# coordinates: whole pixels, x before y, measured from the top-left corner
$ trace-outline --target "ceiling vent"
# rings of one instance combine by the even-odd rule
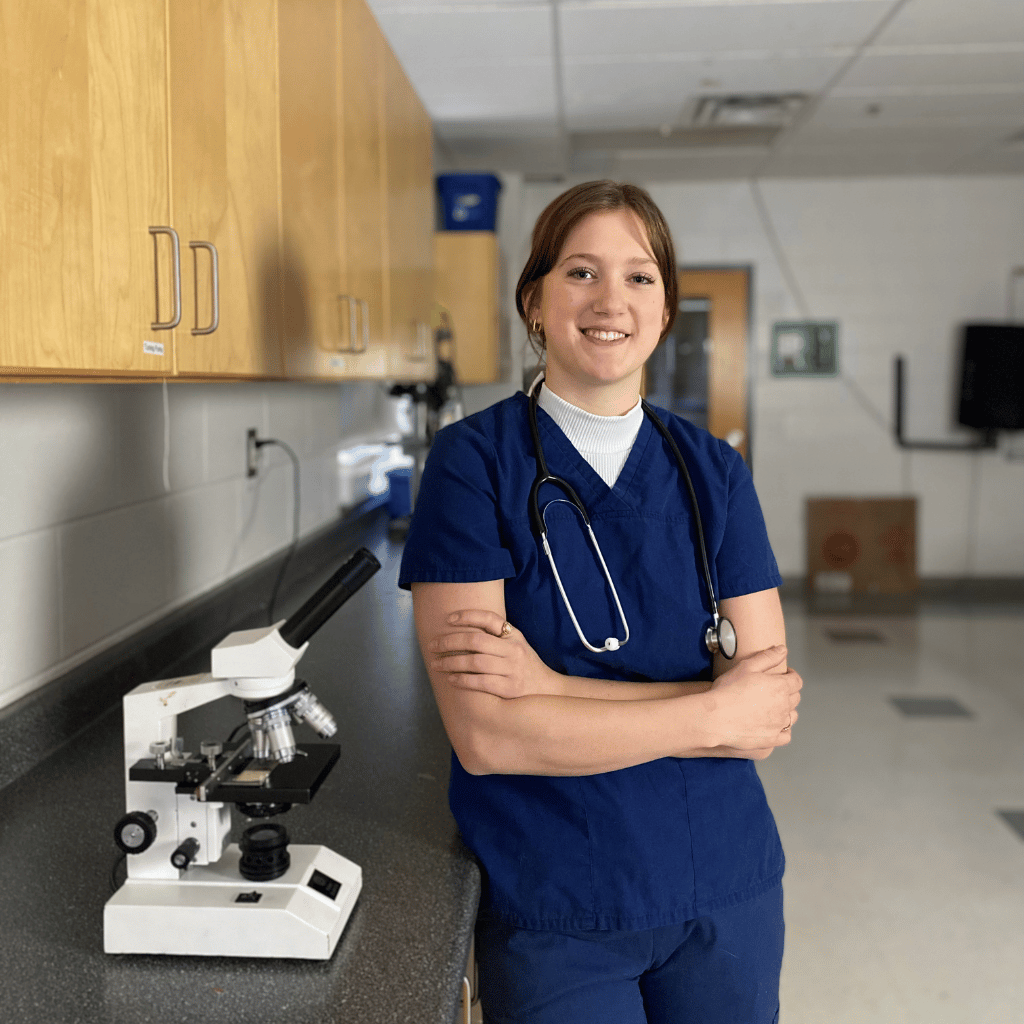
[[[709,128],[780,127],[790,124],[805,105],[807,97],[804,93],[780,94],[728,95],[698,97],[692,104],[692,114],[689,120],[691,125]]]

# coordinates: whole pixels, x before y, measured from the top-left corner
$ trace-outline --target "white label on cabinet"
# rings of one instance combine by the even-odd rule
[[[164,344],[160,342],[144,341],[143,344],[143,350],[145,354],[163,356],[164,354]]]

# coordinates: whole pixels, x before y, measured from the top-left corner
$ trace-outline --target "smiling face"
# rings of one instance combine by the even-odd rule
[[[667,320],[665,284],[640,219],[629,209],[594,212],[583,218],[568,235],[553,269],[539,281],[530,301],[530,317],[541,323],[547,351],[546,384],[559,396],[583,409],[607,415],[622,414],[634,406],[638,398],[643,364],[656,347]]]

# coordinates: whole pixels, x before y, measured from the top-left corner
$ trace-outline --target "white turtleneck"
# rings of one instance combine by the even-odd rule
[[[590,413],[562,399],[542,383],[537,403],[556,423],[576,449],[609,487],[613,486],[627,459],[642,424],[644,415],[639,397],[635,406],[624,415],[606,416]]]

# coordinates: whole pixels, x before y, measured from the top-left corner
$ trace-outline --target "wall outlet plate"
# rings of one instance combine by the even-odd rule
[[[254,428],[248,428],[246,435],[246,476],[250,478],[258,475],[258,459],[257,430]]]

